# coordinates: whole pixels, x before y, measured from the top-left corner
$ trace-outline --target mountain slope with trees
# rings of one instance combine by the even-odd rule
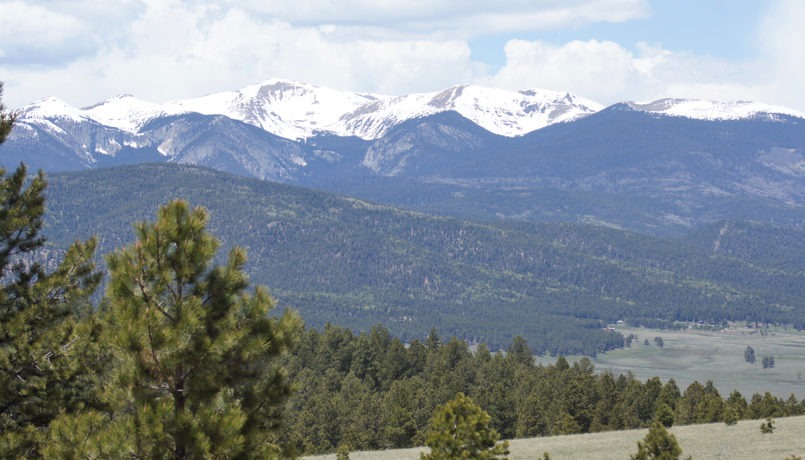
[[[540,353],[592,353],[623,345],[623,337],[604,330],[605,323],[623,319],[635,323],[668,326],[675,321],[705,321],[744,320],[787,323],[803,327],[804,270],[713,253],[711,249],[598,226],[568,224],[480,223],[415,213],[297,187],[244,178],[190,166],[158,164],[132,166],[52,176],[48,196],[47,228],[54,244],[63,245],[83,235],[98,235],[101,253],[129,243],[131,223],[145,218],[167,199],[181,198],[210,209],[210,231],[221,238],[224,247],[243,246],[250,254],[247,270],[254,281],[269,286],[281,304],[296,306],[309,326],[320,327],[329,322],[364,331],[381,322],[402,339],[423,338],[433,326],[446,334],[501,347],[520,334]]]

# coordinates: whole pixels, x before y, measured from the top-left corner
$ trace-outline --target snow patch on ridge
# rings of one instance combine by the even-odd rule
[[[805,119],[805,113],[784,107],[751,101],[713,101],[669,98],[648,102],[633,102],[627,103],[634,109],[646,112],[704,120],[735,120],[751,118],[758,116],[786,115]]]
[[[77,123],[86,122],[88,118],[81,110],[71,106],[64,101],[55,97],[48,97],[35,102],[32,104],[23,108],[19,113],[20,119],[24,119],[28,121],[43,121],[53,119],[59,119],[72,121]]]
[[[439,92],[412,94],[380,100],[360,108],[354,112],[345,114],[341,119],[344,124],[344,131],[365,139],[375,139],[383,136],[390,127],[405,121],[447,111],[455,111],[487,130],[496,134],[512,137],[519,136],[558,122],[568,121],[602,110],[603,105],[568,94],[538,89],[519,92],[468,85],[461,85]]]
[[[160,105],[138,99],[125,93],[95,105],[82,109],[82,113],[87,117],[92,119],[102,124],[120,129],[132,133],[137,132],[142,125],[149,120],[163,113]]]
[[[239,91],[213,94],[199,98],[169,103],[169,112],[190,111],[205,114],[219,114],[257,126],[278,136],[290,139],[309,138],[319,131],[328,131],[349,135],[340,130],[336,123],[343,114],[383,96],[344,92],[301,83],[272,79],[256,85],[247,86]]]

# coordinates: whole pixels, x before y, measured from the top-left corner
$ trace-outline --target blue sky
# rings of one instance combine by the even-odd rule
[[[733,59],[757,58],[758,49],[755,45],[761,18],[768,12],[771,3],[760,0],[665,0],[649,2],[649,14],[641,18],[617,23],[607,22],[594,22],[578,28],[562,29],[545,35],[545,39],[554,42],[565,42],[575,39],[588,40],[593,39],[614,41],[628,48],[641,41],[678,52],[689,52],[701,55],[709,55]]]
[[[493,0],[299,0],[121,0],[101,3],[94,0],[0,0],[0,80],[6,83],[5,103],[16,108],[52,95],[76,106],[86,106],[125,92],[156,103],[236,89],[271,78],[285,78],[343,90],[397,94],[440,90],[456,84],[474,84],[515,90],[537,88],[568,91],[604,104],[628,100],[646,101],[665,97],[757,100],[805,111],[805,96],[801,88],[805,73],[805,34],[805,2],[798,0]]]

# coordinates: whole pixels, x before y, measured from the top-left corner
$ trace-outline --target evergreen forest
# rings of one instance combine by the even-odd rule
[[[738,390],[722,396],[711,381],[693,383],[681,389],[673,379],[664,382],[655,376],[642,382],[629,373],[616,375],[608,371],[597,372],[588,357],[572,363],[561,357],[552,365],[536,365],[527,342],[518,336],[505,351],[492,353],[483,343],[472,350],[466,342],[453,338],[442,338],[434,329],[423,342],[415,340],[406,346],[381,325],[357,336],[344,328],[328,325],[322,330],[306,329],[287,358],[286,366],[296,389],[287,403],[283,439],[297,451],[306,454],[332,452],[342,446],[352,450],[374,450],[425,445],[429,419],[434,410],[460,393],[465,394],[489,414],[491,427],[507,439],[643,428],[658,420],[666,426],[722,422],[731,424],[738,420],[805,415],[805,403],[794,396],[779,398],[768,392],[743,396]]]

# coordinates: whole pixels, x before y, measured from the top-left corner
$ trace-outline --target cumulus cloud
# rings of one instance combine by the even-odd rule
[[[514,0],[480,0],[457,7],[449,0],[344,0],[283,2],[203,0],[122,0],[117,2],[29,0],[4,2],[0,25],[0,79],[6,82],[5,102],[11,107],[20,106],[42,97],[56,95],[75,105],[87,105],[123,92],[157,102],[235,89],[273,77],[292,79],[340,89],[395,94],[439,90],[455,84],[474,83],[513,89],[546,88],[567,91],[604,103],[672,97],[723,99],[752,99],[803,108],[805,103],[798,87],[805,68],[805,48],[794,45],[805,38],[796,18],[805,17],[805,4],[796,0],[775,1],[760,33],[763,57],[745,62],[723,60],[646,45],[599,40],[578,40],[559,44],[541,40],[512,39],[505,44],[505,65],[491,73],[483,62],[474,61],[469,43],[485,35],[573,28],[592,23],[626,21],[649,15],[647,0]]]
[[[506,63],[488,82],[493,86],[512,89],[525,88],[541,88],[570,91],[595,100],[613,100],[635,86],[648,69],[641,70],[633,54],[614,42],[586,41],[573,41],[560,46],[538,41],[511,40],[505,45]]]
[[[478,0],[463,3],[458,8],[453,0],[387,0],[379,2],[375,0],[333,0],[326,2],[314,0],[299,0],[292,2],[267,2],[253,0],[246,3],[248,8],[266,15],[283,18],[291,23],[312,24],[338,24],[348,26],[366,25],[381,26],[408,32],[417,31],[428,34],[439,31],[457,34],[462,38],[479,34],[564,27],[589,22],[618,22],[642,17],[648,14],[647,0],[567,0],[560,2],[553,0],[511,0],[504,2],[497,0]]]
[[[643,43],[636,44],[633,51],[615,42],[594,40],[574,41],[559,45],[536,41],[512,40],[505,45],[506,63],[497,73],[483,80],[486,84],[510,89],[543,88],[572,92],[605,104],[631,100],[644,101],[668,97],[719,100],[757,100],[785,105],[774,97],[771,87],[792,89],[793,85],[779,84],[779,76],[793,74],[778,71],[785,65],[772,65],[766,60],[732,61],[682,52],[676,52]],[[789,59],[782,62],[794,65]],[[791,34],[782,34],[790,39]]]
[[[20,105],[38,98],[56,94],[79,106],[125,91],[152,100],[184,97],[235,88],[271,77],[291,78],[351,90],[375,91],[395,94],[440,89],[453,84],[471,82],[484,75],[484,64],[471,61],[468,40],[479,35],[563,27],[599,21],[617,22],[647,15],[647,0],[514,0],[507,2],[480,0],[457,7],[449,0],[346,0],[281,2],[201,0],[124,0],[104,3],[91,0],[70,0],[62,2],[32,0],[5,2],[0,22],[0,77],[7,82],[6,101]]]
[[[803,77],[805,73],[805,49],[802,45],[805,41],[805,30],[802,26],[802,19],[805,15],[805,3],[797,0],[783,0],[777,2],[765,18],[760,30],[760,42],[766,56],[765,71],[768,81],[768,93],[775,103],[783,105],[798,106],[800,110],[805,111],[805,94],[802,90]]]
[[[84,52],[87,48],[91,48],[93,39],[87,36],[84,24],[74,17],[36,5],[30,5],[20,2],[10,2],[3,5],[0,20],[0,62],[22,65],[57,65],[62,62],[67,61]]]

